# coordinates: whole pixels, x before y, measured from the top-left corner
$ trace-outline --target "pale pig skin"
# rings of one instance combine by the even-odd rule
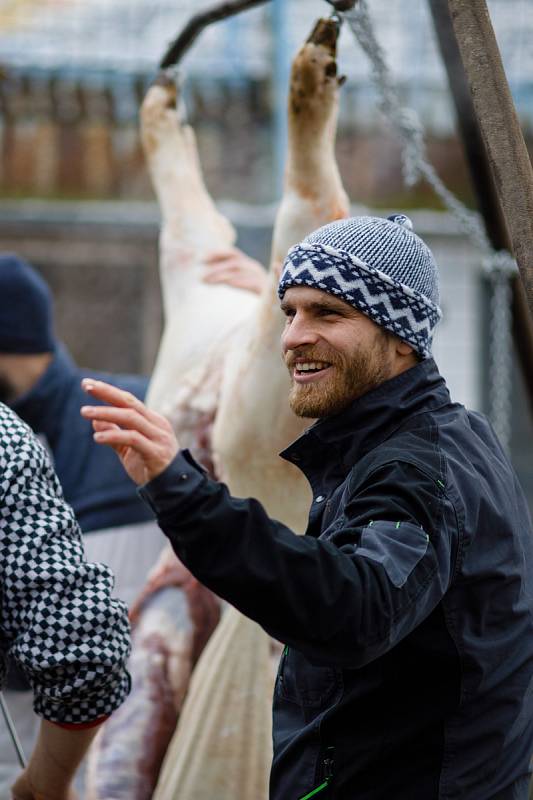
[[[289,378],[279,350],[283,320],[276,291],[280,267],[287,250],[317,226],[348,215],[348,203],[334,157],[339,82],[335,62],[336,29],[332,21],[320,21],[293,62],[289,102],[289,147],[285,187],[275,226],[270,277],[259,297],[238,288],[204,282],[205,266],[211,251],[231,249],[235,236],[232,226],[216,209],[203,182],[192,129],[178,122],[175,88],[169,84],[151,87],[142,108],[142,138],[152,179],[161,208],[160,266],[165,316],[165,328],[148,396],[148,405],[170,419],[182,446],[189,447],[236,496],[256,496],[271,514],[299,533],[304,530],[311,495],[300,471],[278,458],[278,453],[309,424],[292,414],[287,401]],[[195,670],[202,679],[192,680],[179,723],[164,762],[154,800],[177,799],[186,784],[188,800],[215,797],[219,800],[266,800],[270,758],[270,705],[273,677],[268,636],[233,609],[227,609],[222,626],[208,642]],[[174,557],[171,551],[162,557],[161,573],[171,568]],[[247,725],[221,726],[222,717],[245,721]],[[150,728],[147,715],[138,724]]]

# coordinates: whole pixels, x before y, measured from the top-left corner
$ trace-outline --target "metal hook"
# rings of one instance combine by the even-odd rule
[[[355,6],[358,0],[326,0],[329,4],[333,6],[335,12],[346,12],[352,10]]]
[[[343,23],[343,19],[340,15],[336,10],[335,10],[334,9],[329,18],[330,18],[332,22],[336,25],[337,29],[339,32],[341,28]]]
[[[160,70],[165,70],[179,63],[184,54],[208,25],[259,5],[268,0],[223,0],[216,5],[199,12],[191,17],[177,38],[171,43],[159,65]]]

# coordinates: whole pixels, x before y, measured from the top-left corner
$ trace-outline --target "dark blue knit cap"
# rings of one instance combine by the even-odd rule
[[[281,299],[289,287],[309,286],[339,297],[409,344],[425,358],[430,356],[433,331],[441,316],[439,305],[438,269],[432,253],[424,242],[413,232],[411,220],[403,214],[396,214],[386,219],[367,216],[353,217],[332,222],[311,233],[299,244],[290,249],[283,265],[278,290]]]
[[[12,253],[0,254],[0,353],[25,354],[34,354],[54,351],[56,346],[53,330],[53,313],[51,293],[43,278],[25,261]]]

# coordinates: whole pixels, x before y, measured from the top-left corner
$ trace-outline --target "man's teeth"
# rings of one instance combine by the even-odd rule
[[[295,368],[299,371],[317,371],[325,368],[329,365],[324,362],[307,362],[303,363],[298,363]]]

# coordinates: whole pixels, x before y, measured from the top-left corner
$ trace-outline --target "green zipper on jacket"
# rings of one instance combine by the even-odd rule
[[[334,751],[334,747],[328,747],[326,753],[326,757],[323,762],[324,766],[324,773],[325,779],[321,784],[299,799],[300,800],[309,800],[327,788],[331,782],[333,777],[333,768],[334,762],[333,757]]]
[[[320,792],[327,788],[331,780],[327,779],[320,785],[304,796],[298,800],[308,800],[316,795]]]

